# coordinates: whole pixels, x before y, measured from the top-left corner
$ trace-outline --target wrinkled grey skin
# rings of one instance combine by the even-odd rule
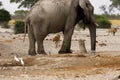
[[[50,33],[55,33],[60,32],[62,31],[64,35],[64,38],[61,49],[60,49],[59,53],[71,53],[70,46],[71,48],[71,39],[74,29],[75,25],[77,24],[79,20],[82,20],[84,23],[86,27],[87,25],[90,31],[91,41],[91,50],[95,50],[96,46],[96,26],[93,17],[93,7],[89,1],[90,0],[40,0],[33,6],[29,13],[27,17],[26,22],[28,28],[29,44],[29,52],[28,50],[29,55],[36,55],[38,53],[39,54],[46,54],[44,49],[43,42],[44,38]],[[37,53],[36,52],[35,44],[37,41]]]

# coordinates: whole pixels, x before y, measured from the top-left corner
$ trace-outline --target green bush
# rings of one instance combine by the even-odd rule
[[[111,23],[105,16],[101,15],[95,15],[95,19],[97,24],[98,24],[98,28],[111,28]]]
[[[15,34],[24,33],[24,28],[25,24],[24,21],[16,21],[15,24],[14,28],[14,32]]]
[[[8,11],[4,10],[5,9],[0,9],[0,22],[8,22],[11,18],[11,16]]]
[[[111,22],[103,15],[94,15],[95,21],[98,26],[96,27],[99,28],[111,28]],[[78,23],[80,27],[81,28],[85,28],[85,27],[82,21],[78,21],[80,22]]]

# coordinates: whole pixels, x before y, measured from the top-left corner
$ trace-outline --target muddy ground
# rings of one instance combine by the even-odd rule
[[[75,31],[72,40],[72,46],[71,48],[73,52],[73,54],[61,54],[63,55],[58,54],[58,51],[60,48],[61,47],[55,48],[54,42],[52,42],[52,38],[56,35],[54,34],[52,34],[48,35],[44,41],[45,51],[49,54],[46,56],[40,55],[32,56],[32,57],[27,54],[28,46],[28,40],[27,36],[25,42],[23,42],[23,34],[13,35],[15,34],[10,33],[5,31],[0,33],[0,80],[117,80],[119,79],[116,79],[120,77],[120,32],[118,29],[118,33],[117,31],[116,36],[109,35],[108,37],[107,32],[107,30],[99,29],[97,29],[97,48],[96,53],[90,53],[90,45],[89,34],[88,30],[77,32],[79,31]],[[86,54],[80,54],[78,42],[79,39],[83,39],[86,40],[85,43],[88,53]],[[24,62],[24,65],[14,60],[15,54],[17,54],[19,58],[22,57]],[[63,39],[61,33],[59,33],[61,36],[61,40],[60,44],[61,44]]]

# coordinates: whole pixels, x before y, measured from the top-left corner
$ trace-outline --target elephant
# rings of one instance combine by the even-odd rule
[[[63,42],[61,48],[58,53],[60,54],[67,53],[71,53],[71,48],[70,50],[71,44],[71,40],[75,25],[80,21],[82,21],[85,27],[88,27],[90,32],[91,46],[91,50],[94,51],[96,50],[96,26],[95,21],[93,16],[94,14],[94,8],[90,2],[89,0],[39,0],[38,2],[34,4],[32,8],[30,10],[26,18],[26,25],[28,28],[29,46],[28,54],[32,56],[36,55],[37,54],[46,54],[45,50],[44,49],[43,43],[44,39],[47,35],[51,33],[55,33],[62,32],[64,36]],[[37,42],[37,50],[36,52],[36,47],[35,45]]]

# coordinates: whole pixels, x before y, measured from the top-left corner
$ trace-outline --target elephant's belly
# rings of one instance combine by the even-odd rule
[[[52,25],[54,26],[49,26],[49,30],[48,28],[49,31],[47,32],[51,33],[55,33],[60,32],[64,30],[64,25]]]
[[[48,28],[49,26],[48,30],[49,28],[49,33],[56,33],[64,30],[65,24],[66,24],[66,20],[65,17],[61,16],[62,17],[56,18],[52,17],[49,23],[49,24]],[[57,17],[57,16],[56,15],[56,17]]]

